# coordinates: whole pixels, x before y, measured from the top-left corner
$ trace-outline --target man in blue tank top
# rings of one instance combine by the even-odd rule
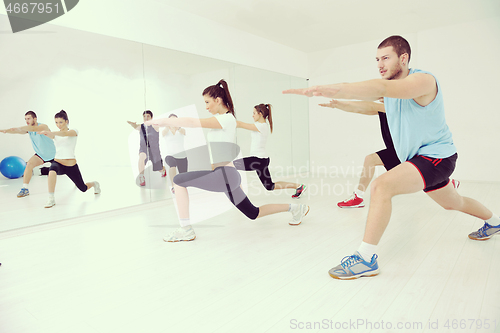
[[[411,52],[409,43],[402,36],[392,36],[387,38],[378,46],[376,58],[381,79],[352,83],[346,83],[317,86],[301,89],[290,89],[282,92],[310,96],[320,96],[338,99],[354,99],[366,101],[374,101],[383,96],[388,124],[397,156],[402,163],[380,176],[372,183],[371,194],[371,204],[367,219],[363,241],[357,251],[352,255],[344,258],[339,265],[330,270],[328,274],[337,279],[353,279],[365,276],[376,276],[379,272],[376,251],[379,242],[389,222],[392,208],[391,200],[395,195],[411,193],[423,190],[435,201],[444,208],[450,210],[457,210],[482,219],[486,223],[477,231],[469,234],[469,238],[476,240],[486,240],[500,232],[500,217],[492,212],[476,200],[459,195],[449,178],[454,169],[457,156],[451,133],[446,123],[445,118],[442,92],[439,82],[431,73],[409,67]]]
[[[51,162],[54,158],[55,154],[55,147],[53,141],[45,136],[37,133],[41,131],[50,131],[49,127],[45,124],[37,123],[37,117],[34,111],[28,111],[25,115],[26,126],[12,128],[5,130],[0,130],[0,132],[12,134],[29,134],[35,153],[28,161],[23,176],[23,187],[17,195],[17,197],[24,197],[29,195],[28,185],[31,179],[33,172],[33,168],[42,165],[47,162]]]
[[[164,178],[166,175],[166,169],[163,165],[159,143],[159,128],[156,126],[142,124],[138,124],[135,122],[127,121],[132,127],[140,132],[140,142],[138,166],[139,172],[139,186],[145,186],[146,182],[144,174],[146,162],[147,163],[149,159],[153,165],[153,171],[159,171]],[[143,112],[144,123],[145,122],[153,119],[153,111],[147,110]]]

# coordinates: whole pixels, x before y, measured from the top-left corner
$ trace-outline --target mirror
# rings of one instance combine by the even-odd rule
[[[281,94],[282,90],[292,87],[307,87],[307,80],[210,58],[76,30],[45,24],[44,32],[35,30],[12,34],[0,34],[0,43],[3,51],[0,70],[3,74],[0,91],[1,129],[25,126],[24,115],[27,110],[35,110],[39,122],[47,124],[55,132],[54,114],[63,108],[69,115],[69,128],[79,130],[75,156],[85,182],[100,181],[102,194],[81,193],[66,176],[58,176],[55,194],[56,206],[48,209],[43,208],[47,198],[47,176],[37,176],[37,168],[29,184],[30,196],[23,198],[15,198],[23,183],[22,178],[8,179],[0,175],[0,192],[6,208],[0,214],[0,232],[158,201],[172,199],[167,177],[162,178],[160,172],[152,171],[150,161],[146,166],[147,171],[165,186],[141,187],[137,185],[139,132],[130,126],[127,121],[142,123],[143,110],[151,110],[155,117],[167,116],[175,110],[190,116],[208,117],[201,94],[204,88],[224,78],[229,84],[238,120],[252,122],[253,107],[261,102],[273,105],[274,130],[266,148],[271,158],[271,170],[275,179],[292,176],[299,172],[307,172],[309,160],[308,125],[308,100],[294,96]],[[27,160],[35,154],[28,135],[8,134],[0,133],[0,160],[11,155]],[[238,130],[238,141],[244,157],[249,152],[250,138],[248,131]],[[0,16],[0,31],[10,30],[7,16]],[[188,135],[204,139],[204,130],[189,129]],[[160,137],[160,150],[165,151],[164,142]],[[162,152],[163,165],[165,157]]]

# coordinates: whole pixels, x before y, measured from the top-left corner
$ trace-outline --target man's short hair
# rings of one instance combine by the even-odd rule
[[[378,49],[384,48],[387,47],[392,46],[398,57],[400,57],[402,54],[407,53],[408,55],[408,63],[409,63],[411,55],[411,49],[409,44],[407,40],[404,38],[400,36],[396,35],[388,37],[379,44]]]
[[[25,114],[25,116],[30,115],[31,115],[33,119],[37,118],[36,114],[35,112],[30,110],[31,111],[27,111]]]

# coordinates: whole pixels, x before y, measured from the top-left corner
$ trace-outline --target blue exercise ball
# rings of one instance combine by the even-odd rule
[[[0,163],[0,172],[6,177],[10,179],[14,179],[23,176],[26,166],[26,162],[19,157],[15,156],[10,156],[3,159]]]

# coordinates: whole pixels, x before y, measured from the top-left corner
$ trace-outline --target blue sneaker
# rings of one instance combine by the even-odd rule
[[[468,236],[470,239],[483,241],[481,240],[487,240],[497,233],[500,232],[500,225],[498,226],[492,226],[485,222],[484,226],[479,229],[475,232],[470,233]]]
[[[379,257],[375,254],[373,255],[370,263],[366,262],[358,252],[356,251],[354,255],[348,256],[343,258],[340,265],[333,268],[329,271],[330,276],[336,279],[348,280],[355,279],[362,277],[371,277],[379,274],[379,269],[378,264],[376,260]]]
[[[24,197],[29,195],[29,190],[25,188],[24,189],[23,187],[17,195],[18,198]]]

